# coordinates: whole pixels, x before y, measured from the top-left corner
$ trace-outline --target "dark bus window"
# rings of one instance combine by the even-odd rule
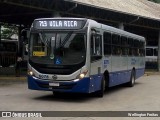
[[[118,46],[112,45],[112,55],[122,55],[122,50],[120,46]]]
[[[128,43],[129,47],[134,47],[133,39],[132,38],[128,38]]]
[[[128,55],[128,50],[129,52],[128,47],[128,38],[123,36],[121,36],[122,50],[122,55]]]
[[[158,49],[156,47],[154,50],[154,56],[158,56]]]
[[[144,56],[145,54],[145,50],[144,49],[140,49],[140,56]]]
[[[112,44],[117,45],[121,45],[121,43],[120,36],[115,34],[113,34],[112,37]]]
[[[121,36],[121,40],[122,46],[123,46],[127,47],[128,45],[128,41],[127,37]]]
[[[146,56],[153,56],[153,49],[151,48],[146,48]]]
[[[111,40],[112,36],[111,38],[111,33],[104,32],[103,37],[104,35],[104,43],[107,44],[111,44]]]
[[[112,35],[112,54],[115,55],[122,55],[121,44],[121,40],[119,35],[113,34]]]
[[[144,48],[144,42],[140,41],[139,43],[139,47],[140,49]]]
[[[103,36],[104,38],[104,55],[111,55],[111,41],[112,37],[111,33],[104,32]]]
[[[134,40],[134,47],[138,48],[140,44],[140,41],[135,39]]]
[[[136,52],[136,49],[134,48],[129,48],[129,55],[131,56],[135,56]]]
[[[130,56],[134,56],[135,54],[135,49],[132,47],[134,47],[134,43],[132,38],[128,38],[128,42],[129,50],[129,54]]]
[[[104,44],[104,55],[111,55],[111,45]]]
[[[129,50],[128,47],[122,47],[122,55],[128,55]]]

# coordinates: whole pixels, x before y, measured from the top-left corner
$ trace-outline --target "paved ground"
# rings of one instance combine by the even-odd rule
[[[160,111],[160,75],[157,73],[149,73],[137,80],[135,86],[132,88],[124,87],[126,86],[121,86],[115,87],[106,92],[103,98],[97,98],[92,95],[68,94],[62,94],[58,96],[53,96],[51,92],[39,91],[34,91],[27,89],[27,84],[25,78],[26,77],[20,78],[19,77],[17,82],[17,78],[13,78],[14,81],[11,82],[8,78],[4,79],[6,77],[1,77],[0,82],[0,111]],[[46,118],[44,119],[63,120],[107,120],[105,119],[114,120],[159,120],[159,118],[140,118],[136,117],[132,118],[124,117],[119,118],[111,117],[112,118],[99,117],[97,118],[93,116],[91,117],[82,117],[84,118],[76,117],[62,117]],[[10,118],[2,118],[6,120]],[[27,118],[25,119],[31,120],[31,118]],[[19,119],[21,118],[15,118],[17,119],[15,120]],[[40,118],[36,119],[39,120]],[[160,113],[159,116],[160,118]]]

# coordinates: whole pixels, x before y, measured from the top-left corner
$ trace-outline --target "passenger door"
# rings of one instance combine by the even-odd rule
[[[102,78],[101,74],[102,70],[102,35],[100,34],[93,34],[92,32],[90,43],[91,59],[90,63],[91,62],[90,72],[91,78],[92,92],[100,89],[100,83],[102,82],[100,82]]]

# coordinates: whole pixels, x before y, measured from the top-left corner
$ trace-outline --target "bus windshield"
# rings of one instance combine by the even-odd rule
[[[42,31],[44,32],[32,33],[31,32],[30,49],[30,60],[32,60],[34,62],[42,64],[48,64],[65,65],[69,65],[78,64],[84,61],[86,54],[86,41],[85,34],[83,33],[65,32],[46,32]]]

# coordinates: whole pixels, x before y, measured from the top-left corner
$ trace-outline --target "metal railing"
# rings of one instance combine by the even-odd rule
[[[0,53],[0,66],[3,67],[15,67],[16,63],[16,53],[14,52],[4,52]]]

